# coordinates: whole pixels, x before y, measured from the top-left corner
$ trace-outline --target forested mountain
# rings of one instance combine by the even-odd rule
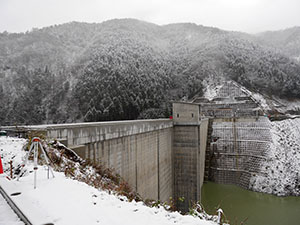
[[[270,95],[274,95],[284,98],[300,98],[300,64],[293,59],[294,55],[289,55],[267,43],[267,35],[252,36],[244,33],[223,31],[219,29],[187,23],[161,26],[132,19],[109,20],[99,24],[79,23],[75,22],[33,30],[25,33],[13,34],[5,32],[0,34],[0,125],[55,123],[82,121],[95,121],[167,117],[171,112],[170,101],[185,98],[191,98],[196,95],[202,96],[202,80],[211,75],[232,79],[251,89]]]
[[[281,50],[284,53],[290,57],[292,57],[300,61],[300,27],[292,27],[294,28],[284,29],[286,30],[264,32],[257,35],[264,43],[265,44],[270,44],[274,47]]]

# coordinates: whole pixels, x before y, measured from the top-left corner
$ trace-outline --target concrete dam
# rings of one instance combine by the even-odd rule
[[[57,139],[76,152],[81,157],[114,169],[119,174],[130,184],[132,188],[144,198],[167,201],[172,197],[180,211],[187,212],[192,202],[201,201],[201,188],[204,180],[211,180],[216,182],[240,185],[245,188],[249,188],[250,178],[260,172],[258,168],[260,164],[265,158],[265,153],[271,142],[268,134],[270,123],[268,118],[264,117],[258,103],[254,100],[244,91],[234,83],[228,82],[223,85],[216,98],[210,100],[203,98],[196,98],[189,102],[173,102],[173,119],[163,119],[85,123],[45,125],[17,127],[22,130],[45,132],[48,139]],[[185,201],[175,201],[183,197]]]

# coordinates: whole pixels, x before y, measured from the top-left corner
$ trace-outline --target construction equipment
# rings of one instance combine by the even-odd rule
[[[37,178],[38,162],[38,152],[39,146],[46,162],[48,167],[47,177],[49,180],[49,172],[50,170],[53,177],[54,179],[54,174],[52,169],[50,166],[50,160],[49,160],[45,151],[41,143],[41,142],[40,138],[36,137],[35,136],[32,140],[32,144],[31,145],[28,153],[27,153],[25,158],[21,166],[22,166],[22,168],[17,179],[18,181],[22,174],[22,169],[24,168],[28,161],[28,159],[32,151],[33,151],[34,157],[34,189],[36,189]]]

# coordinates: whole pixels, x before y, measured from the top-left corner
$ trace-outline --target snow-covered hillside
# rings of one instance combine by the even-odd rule
[[[217,78],[216,76],[210,75],[210,76],[203,80],[202,84],[204,88],[203,91],[203,97],[208,98],[206,99],[211,100],[216,97],[217,97],[218,93],[220,89],[224,83],[225,82],[225,78],[221,76]]]
[[[252,177],[250,184],[250,188],[256,191],[273,194],[281,196],[290,195],[300,195],[300,118],[295,119],[291,119],[280,121],[272,122],[271,131],[273,142],[268,152],[267,160],[261,167],[263,173],[256,176]]]
[[[267,114],[271,114],[276,112],[289,115],[291,113],[295,114],[296,113],[300,113],[300,100],[295,99],[291,100],[284,99],[274,96],[269,96],[256,92],[251,91],[234,81],[226,79],[223,77],[217,78],[214,76],[208,76],[202,83],[204,88],[204,92],[203,97],[208,98],[206,99],[211,100],[214,98],[219,97],[219,92],[225,82],[231,82],[242,90],[247,95],[251,97],[254,101],[258,103],[263,111]]]
[[[58,225],[81,224],[96,224],[113,225],[128,224],[132,225],[149,224],[154,225],[180,224],[191,225],[214,225],[214,222],[202,220],[197,217],[187,215],[183,216],[177,212],[169,212],[163,207],[148,207],[142,202],[128,201],[126,197],[113,195],[104,190],[94,188],[82,182],[68,178],[63,173],[55,172],[55,178],[47,179],[47,167],[39,166],[37,174],[38,176],[36,190],[33,186],[34,175],[33,170],[33,165],[30,163],[27,167],[28,173],[18,181],[16,180],[9,180],[4,177],[0,177],[0,185],[10,194],[20,192],[21,194],[12,198],[34,224],[41,224],[52,223]],[[4,165],[6,171],[8,171],[8,162],[12,159],[15,164],[21,163],[22,156],[24,156],[23,146],[27,140],[7,137],[0,137],[0,152]]]

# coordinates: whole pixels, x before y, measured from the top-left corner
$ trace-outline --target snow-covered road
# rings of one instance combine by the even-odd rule
[[[21,221],[20,220],[14,212],[10,207],[6,201],[0,193],[0,225],[23,225],[25,224]]]

